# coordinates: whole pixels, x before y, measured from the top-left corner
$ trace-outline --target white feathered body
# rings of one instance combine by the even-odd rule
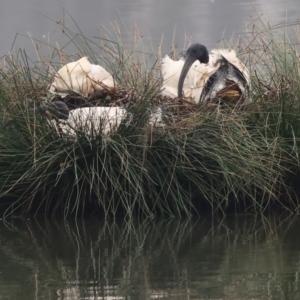
[[[73,91],[78,93],[86,97],[94,92],[98,90],[102,90],[106,87],[111,88],[116,85],[112,75],[99,65],[95,65],[90,63],[87,57],[83,57],[77,61],[69,63],[65,65],[56,73],[53,81],[50,86],[49,91],[54,92],[64,92]]]
[[[205,102],[209,98],[214,98],[218,92],[224,88],[227,80],[220,81],[214,91],[208,95],[202,95],[205,86],[208,80],[219,68],[221,59],[224,58],[234,66],[242,73],[246,80],[248,85],[250,85],[250,79],[249,72],[245,65],[238,59],[234,50],[222,49],[213,49],[209,55],[209,62],[206,64],[201,63],[197,60],[193,64],[189,70],[184,81],[183,89],[184,97],[191,98],[194,103],[199,103],[199,101]],[[184,64],[184,60],[173,61],[167,54],[162,60],[162,67],[161,67],[163,79],[162,95],[174,98],[178,97],[178,81]],[[240,82],[236,82],[237,80],[233,78],[226,78],[234,81],[239,85],[242,91],[246,87],[240,86]]]
[[[115,131],[118,127],[123,119],[125,118],[127,113],[126,109],[118,107],[87,107],[83,108],[78,108],[70,111],[68,119],[69,120],[56,122],[55,120],[51,120],[51,124],[55,126],[57,131],[60,131],[66,136],[74,138],[76,137],[76,132],[79,131],[83,132],[86,135],[91,137],[95,136],[100,133],[108,134]]]
[[[120,124],[126,117],[128,113],[126,109],[119,107],[86,107],[84,108],[78,108],[70,111],[69,115],[67,120],[51,120],[50,124],[55,127],[56,131],[63,133],[67,137],[74,139],[76,138],[76,132],[78,131],[83,132],[86,136],[90,137],[94,137],[99,134],[103,133],[103,134],[107,135],[116,131]],[[151,112],[149,121],[149,125],[154,126],[162,126],[162,108],[158,108]]]

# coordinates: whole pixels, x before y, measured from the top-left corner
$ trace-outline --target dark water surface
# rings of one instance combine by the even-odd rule
[[[150,52],[158,47],[163,36],[162,54],[169,52],[172,42],[178,45],[180,49],[184,48],[184,43],[189,41],[200,42],[212,49],[222,38],[229,39],[232,35],[236,36],[244,32],[246,24],[252,24],[254,20],[263,15],[274,24],[296,22],[300,15],[300,5],[299,0],[232,0],[228,1],[220,0],[162,0],[158,1],[148,0],[86,0],[82,1],[62,0],[0,0],[0,56],[4,55],[10,51],[16,34],[19,34],[12,50],[20,47],[25,49],[30,56],[35,56],[35,51],[29,36],[42,42],[53,44],[57,41],[64,46],[64,35],[55,21],[60,21],[74,32],[79,32],[74,23],[68,15],[70,13],[86,37],[90,38],[97,37],[106,38],[104,27],[113,33],[112,24],[115,20],[119,25],[124,44],[130,45],[136,33],[141,37],[146,49]],[[69,49],[69,53],[79,51],[74,47]],[[138,34],[136,28],[140,29]],[[67,8],[64,12],[63,7]],[[49,20],[45,16],[53,20]]]
[[[140,299],[300,299],[300,231],[300,220],[291,217],[277,216],[265,218],[240,216],[223,220],[200,219],[196,221],[153,221],[130,224],[123,222],[113,222],[105,224],[95,220],[62,221],[56,220],[13,219],[10,223],[1,223],[0,230],[0,300],[49,299]]]

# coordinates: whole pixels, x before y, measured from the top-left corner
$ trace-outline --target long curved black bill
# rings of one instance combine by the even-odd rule
[[[192,65],[197,59],[194,57],[190,55],[189,54],[186,58],[185,62],[182,69],[178,83],[178,97],[183,97],[183,87],[184,81],[189,70]]]

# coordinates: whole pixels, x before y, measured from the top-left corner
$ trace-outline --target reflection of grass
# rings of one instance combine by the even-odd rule
[[[41,116],[33,116],[31,110],[37,102],[45,101],[46,87],[50,80],[48,62],[34,64],[22,50],[14,57],[6,57],[5,66],[0,73],[1,115],[6,124],[0,128],[0,169],[1,203],[6,209],[6,215],[17,212],[25,213],[37,211],[76,215],[99,209],[107,215],[115,215],[121,211],[130,217],[136,212],[148,216],[154,216],[157,212],[169,215],[189,215],[209,205],[213,212],[221,210],[225,213],[228,207],[237,209],[248,208],[257,212],[263,212],[271,202],[292,210],[298,208],[297,189],[298,158],[299,116],[299,59],[295,48],[288,42],[279,40],[271,28],[255,28],[243,56],[251,69],[252,79],[251,103],[240,107],[212,104],[208,106],[190,106],[172,107],[176,102],[166,104],[170,112],[164,128],[148,126],[149,110],[152,104],[163,100],[159,94],[160,82],[155,56],[136,51],[127,51],[118,39],[118,44],[102,40],[98,51],[93,50],[95,45],[80,34],[74,34],[65,27],[65,33],[78,48],[78,52],[89,56],[92,62],[106,65],[112,71],[128,102],[135,104],[131,108],[133,117],[118,128],[117,132],[107,137],[96,133],[92,141],[78,131],[76,142],[69,141],[54,133]],[[61,59],[65,64],[67,55],[58,49],[54,49],[53,62]],[[107,105],[107,94],[95,102]]]
[[[141,223],[112,222],[106,223],[93,220],[47,220],[43,218],[33,221],[13,220],[13,231],[1,228],[0,233],[1,243],[0,247],[2,272],[0,276],[0,287],[6,283],[5,293],[9,296],[16,293],[16,289],[8,289],[9,286],[16,284],[30,296],[37,293],[41,299],[74,293],[79,297],[103,297],[108,295],[134,299],[148,299],[156,294],[165,295],[173,299],[201,298],[216,299],[224,297],[224,292],[229,299],[239,299],[250,295],[261,296],[262,300],[268,293],[275,296],[279,289],[284,292],[285,287],[297,282],[297,259],[290,256],[290,251],[298,242],[293,233],[299,226],[299,221],[277,215],[268,218],[240,217],[229,218],[222,220],[201,219],[196,222],[189,220],[185,222],[176,220],[154,221],[145,221]],[[7,284],[5,280],[9,271],[11,281]],[[284,243],[291,239],[296,243]]]
[[[140,272],[144,273],[146,267],[149,263],[148,257],[151,253],[156,256],[169,249],[168,244],[174,246],[171,257],[171,262],[176,260],[175,256],[183,243],[189,238],[192,228],[189,222],[179,223],[172,221],[167,221],[156,223],[152,221],[141,224],[125,223],[101,223],[91,220],[69,222],[65,220],[48,222],[47,220],[41,219],[35,222],[14,220],[13,226],[7,222],[6,226],[14,231],[1,229],[0,237],[2,242],[0,246],[1,257],[6,261],[4,268],[11,266],[20,274],[24,274],[28,280],[24,281],[30,295],[38,292],[41,297],[47,295],[56,295],[57,290],[62,296],[71,293],[76,293],[82,296],[102,296],[113,295],[123,297],[125,292],[129,294],[140,292],[133,287],[139,282],[141,286],[145,286]],[[17,275],[16,279],[18,284],[24,282]],[[0,288],[2,282],[0,273]],[[148,254],[144,258],[145,250]],[[15,294],[15,290],[10,292]]]

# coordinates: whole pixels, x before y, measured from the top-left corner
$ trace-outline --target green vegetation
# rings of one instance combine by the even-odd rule
[[[78,48],[79,57],[62,58],[67,56],[57,49],[53,49],[53,62],[35,63],[22,51],[15,56],[5,57],[0,72],[0,111],[3,122],[0,128],[0,203],[6,217],[10,214],[40,212],[68,215],[73,214],[77,215],[98,210],[108,216],[123,212],[130,218],[136,213],[145,216],[153,216],[157,214],[184,215],[200,214],[208,207],[211,213],[221,212],[225,214],[230,210],[261,213],[270,207],[282,207],[296,213],[299,205],[298,193],[300,116],[300,63],[298,51],[286,38],[280,39],[276,31],[269,27],[254,27],[250,38],[240,49],[240,56],[250,69],[252,82],[251,99],[248,104],[236,105],[229,103],[209,103],[205,105],[192,105],[180,100],[170,101],[162,98],[159,93],[161,83],[159,58],[136,50],[129,51],[117,44],[102,40],[97,52],[93,43],[80,34],[74,34],[65,28],[65,32]],[[63,63],[77,59],[83,54],[89,56],[90,60],[106,66],[112,71],[119,85],[116,90],[94,95],[89,99],[82,99],[75,94],[64,98],[71,106],[86,101],[93,104],[107,105],[114,101],[134,104],[131,109],[133,117],[124,121],[115,133],[107,136],[96,132],[92,140],[78,130],[76,141],[69,140],[58,134],[34,108],[38,103],[52,100],[46,96],[47,86],[51,80],[49,65],[54,65],[61,58]],[[148,125],[150,107],[154,103],[164,102],[167,108],[164,127],[153,127]]]

